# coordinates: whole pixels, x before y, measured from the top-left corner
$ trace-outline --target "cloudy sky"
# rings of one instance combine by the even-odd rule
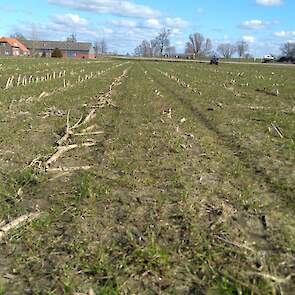
[[[256,56],[271,53],[278,54],[280,45],[286,41],[295,42],[295,22],[294,18],[295,0],[188,0],[176,1],[168,0],[162,1],[154,0],[23,0],[0,0],[0,36],[8,36],[15,32],[22,32],[28,39],[35,35],[40,39],[63,40],[70,34],[74,32],[80,41],[94,41],[103,38],[107,41],[109,50],[116,51],[120,53],[132,52],[140,40],[153,38],[163,27],[171,29],[171,40],[179,52],[183,51],[185,43],[190,33],[199,32],[205,36],[211,38],[215,47],[222,42],[235,42],[239,40],[246,40],[250,45],[251,53]]]

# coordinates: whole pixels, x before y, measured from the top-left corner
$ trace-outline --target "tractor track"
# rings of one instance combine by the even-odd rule
[[[267,190],[267,193],[272,195],[275,194],[280,197],[278,201],[286,203],[284,205],[290,206],[292,202],[290,200],[294,194],[294,188],[290,188],[292,189],[286,198],[286,194],[278,189],[278,184],[273,180],[271,176],[266,173],[265,172],[262,167],[258,167],[253,161],[247,159],[247,155],[251,154],[251,151],[244,147],[235,139],[220,131],[207,117],[200,109],[193,105],[189,100],[184,98],[179,92],[171,89],[164,83],[157,79],[156,75],[150,71],[150,74],[156,82],[176,99],[182,103],[203,125],[217,136],[218,142],[229,150],[234,156],[238,158],[245,168],[250,172],[249,174],[255,183],[257,183],[259,179],[265,186]],[[168,81],[170,79],[166,78]]]

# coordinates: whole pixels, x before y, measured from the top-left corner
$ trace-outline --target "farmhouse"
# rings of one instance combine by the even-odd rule
[[[11,56],[15,56],[28,55],[29,53],[29,51],[25,45],[17,39],[13,38],[2,37],[1,39],[0,37],[0,56],[2,55]]]
[[[50,57],[52,52],[55,48],[59,48],[63,54],[63,57],[80,58],[94,58],[95,56],[93,47],[91,43],[83,42],[61,41],[43,41],[27,40],[23,42],[30,51],[30,55],[33,55]]]

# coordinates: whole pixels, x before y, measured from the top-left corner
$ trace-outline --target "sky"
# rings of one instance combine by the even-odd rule
[[[279,54],[281,44],[288,42],[295,42],[295,0],[183,0],[179,1],[165,0],[33,0],[0,0],[0,36],[9,36],[16,32],[22,33],[27,39],[34,37],[45,40],[65,40],[70,34],[75,33],[79,41],[94,41],[102,39],[106,40],[110,51],[124,54],[128,52],[132,54],[136,46],[144,39],[151,40],[164,28],[171,29],[171,42],[177,49],[179,53],[183,52],[190,33],[198,32],[211,39],[215,48],[221,43],[234,43],[241,40],[248,41],[251,55],[258,56],[269,54]]]

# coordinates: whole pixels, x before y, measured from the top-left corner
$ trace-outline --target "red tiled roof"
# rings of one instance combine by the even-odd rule
[[[0,37],[0,42],[4,42],[10,44],[11,46],[20,48],[23,52],[27,52],[29,51],[26,46],[21,43],[21,42],[14,38],[12,38],[2,37],[1,39]]]

